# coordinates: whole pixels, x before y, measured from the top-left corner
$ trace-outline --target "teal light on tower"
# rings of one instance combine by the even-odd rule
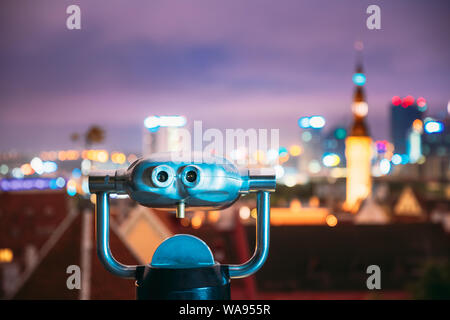
[[[366,82],[366,76],[362,73],[354,73],[352,79],[353,83],[358,86],[363,86]]]

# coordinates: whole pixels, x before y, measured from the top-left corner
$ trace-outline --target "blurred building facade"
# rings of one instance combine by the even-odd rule
[[[420,100],[416,103],[414,97],[408,96],[403,99],[397,96],[392,98],[392,103],[390,107],[390,115],[391,137],[395,147],[395,152],[401,155],[408,154],[408,139],[411,127],[415,120],[423,120],[423,113],[426,109],[425,103]],[[422,108],[418,105],[422,105]]]
[[[142,139],[142,154],[145,158],[154,153],[175,152],[184,150],[184,143],[183,136],[180,132],[180,129],[186,125],[186,118],[182,116],[152,116],[145,119],[144,123]]]

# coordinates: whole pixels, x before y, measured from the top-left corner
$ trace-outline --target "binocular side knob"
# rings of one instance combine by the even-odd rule
[[[91,193],[106,192],[112,192],[116,193],[125,192],[126,174],[126,170],[114,170],[110,171],[97,172],[89,176],[89,189]]]
[[[275,173],[273,169],[267,168],[263,168],[261,169],[248,169],[242,176],[242,180],[241,193],[257,192],[260,191],[274,192],[276,188],[276,182]]]

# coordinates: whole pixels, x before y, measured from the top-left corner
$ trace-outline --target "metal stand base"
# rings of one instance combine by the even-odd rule
[[[230,279],[228,270],[228,266],[216,264],[216,265],[196,268],[175,269],[163,268],[156,268],[151,266],[147,266],[137,272],[136,291],[136,298],[139,300],[230,300]]]

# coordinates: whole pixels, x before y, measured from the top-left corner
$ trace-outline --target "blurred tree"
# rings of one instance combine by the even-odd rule
[[[422,272],[420,277],[416,283],[411,286],[411,290],[414,298],[417,299],[431,299],[435,300],[450,299],[450,262],[440,263],[435,262],[431,262],[426,264]]]
[[[101,143],[104,141],[105,137],[105,131],[100,127],[96,125],[94,125],[89,128],[85,134],[85,141],[87,146],[89,146],[96,143]]]

